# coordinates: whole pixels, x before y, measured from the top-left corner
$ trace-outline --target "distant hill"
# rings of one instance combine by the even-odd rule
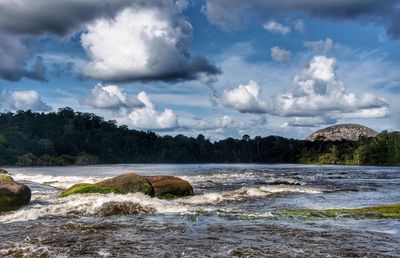
[[[328,141],[342,141],[340,140],[357,141],[361,137],[368,137],[366,138],[374,137],[379,133],[365,126],[357,124],[339,124],[322,129],[315,132],[306,138],[307,141],[313,141],[317,140]]]

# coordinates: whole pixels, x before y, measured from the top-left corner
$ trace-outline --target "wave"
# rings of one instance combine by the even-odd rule
[[[95,194],[73,195],[63,198],[57,198],[58,191],[51,193],[33,194],[31,204],[25,207],[13,212],[6,213],[0,217],[0,222],[5,223],[19,221],[35,220],[42,217],[46,217],[59,216],[63,217],[72,216],[99,216],[126,215],[147,214],[158,213],[162,214],[175,213],[188,214],[186,213],[209,212],[214,212],[223,210],[217,205],[224,202],[242,202],[252,198],[261,198],[280,193],[323,193],[320,189],[309,188],[297,186],[263,186],[250,188],[244,187],[233,191],[229,191],[218,193],[207,193],[185,198],[181,198],[173,200],[164,200],[147,196],[139,193],[135,193],[123,195],[110,193],[111,194]],[[224,210],[229,213],[231,210]]]
[[[40,174],[32,175],[28,175],[20,173],[15,173],[17,174],[12,174],[12,177],[17,181],[28,181],[42,184],[51,186],[57,188],[62,189],[66,189],[73,185],[77,183],[93,183],[97,181],[99,181],[105,178],[106,177],[99,177],[77,176],[62,176],[44,175]]]

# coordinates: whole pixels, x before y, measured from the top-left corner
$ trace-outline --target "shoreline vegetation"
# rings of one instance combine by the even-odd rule
[[[176,136],[160,136],[153,132],[131,130],[126,126],[117,126],[116,121],[105,121],[102,117],[89,113],[75,112],[70,108],[61,108],[58,112],[44,113],[37,113],[30,111],[19,111],[15,113],[0,113],[0,166],[52,166],[128,163],[290,163],[313,164],[364,165],[400,165],[400,132],[389,132],[385,131],[372,138],[361,138],[357,141],[310,141],[284,138],[279,136],[253,137],[245,135],[240,139],[229,138],[215,142],[211,141],[201,134],[196,137],[188,137],[180,134]]]

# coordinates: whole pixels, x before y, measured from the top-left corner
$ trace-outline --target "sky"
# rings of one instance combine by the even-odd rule
[[[400,129],[400,0],[280,0],[101,0],[0,0],[0,112],[30,110],[40,112],[52,112],[64,107],[70,107],[77,111],[94,113],[133,129],[154,131],[160,134],[196,136],[200,134],[215,140],[231,137],[239,138],[246,134],[251,137],[274,135],[302,139],[317,129],[340,123],[360,123],[378,131]]]

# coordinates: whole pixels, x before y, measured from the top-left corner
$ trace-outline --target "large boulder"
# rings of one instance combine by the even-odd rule
[[[155,196],[161,198],[173,198],[193,195],[193,188],[190,183],[184,180],[177,177],[171,176],[147,176],[146,178],[148,179],[153,187]]]
[[[31,197],[31,190],[25,185],[14,181],[12,177],[8,175],[4,174],[0,174],[0,212],[9,211],[17,209],[22,206],[29,204]]]
[[[144,177],[140,175],[133,173],[127,173],[125,174],[98,182],[96,185],[103,187],[114,187],[119,192],[123,194],[130,193],[140,192],[150,196],[154,196],[154,191],[152,186],[150,182]]]
[[[7,174],[9,173],[5,170],[0,168],[0,174]]]
[[[140,175],[133,173],[127,173],[122,175],[101,181],[94,184],[85,184],[87,183],[80,184],[76,184],[72,186],[62,193],[61,192],[60,197],[65,197],[73,194],[92,193],[118,193],[122,194],[133,193],[139,192],[150,196],[154,196],[154,191],[152,186],[148,180],[144,177]]]
[[[143,176],[133,173],[128,173],[121,175],[92,184],[83,183],[74,185],[59,195],[61,197],[65,197],[73,194],[92,193],[118,193],[123,194],[139,192],[153,197],[154,196],[161,198],[173,198],[193,195],[193,189],[189,182],[173,176]]]

